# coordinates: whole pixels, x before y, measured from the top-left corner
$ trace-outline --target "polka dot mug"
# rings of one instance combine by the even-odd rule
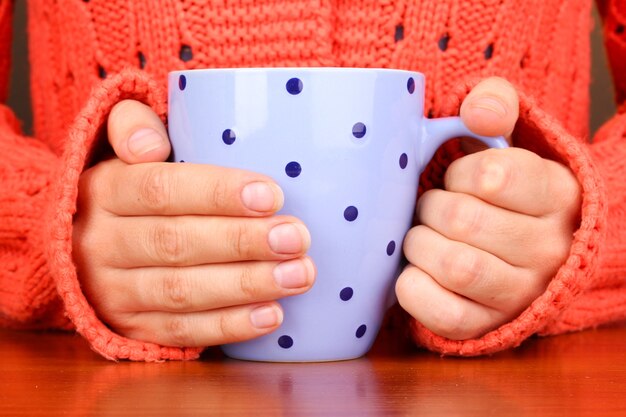
[[[274,333],[249,341],[222,346],[224,352],[234,358],[263,361],[324,361],[349,359],[364,355],[372,345],[386,310],[395,300],[393,290],[402,263],[402,243],[413,217],[419,176],[439,146],[452,137],[473,136],[491,147],[506,147],[505,139],[480,137],[471,133],[458,117],[431,119],[424,118],[424,77],[421,73],[388,69],[327,68],[241,68],[176,71],[169,74],[169,131],[175,162],[205,163],[256,171],[273,177],[284,191],[285,203],[281,213],[297,216],[308,226],[312,239],[309,254],[317,266],[318,274],[313,288],[304,294],[279,300],[284,310],[284,323]]]

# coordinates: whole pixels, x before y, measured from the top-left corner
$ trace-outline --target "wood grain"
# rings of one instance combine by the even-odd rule
[[[0,331],[0,416],[204,416],[208,415],[237,416],[506,416],[626,416],[626,324],[555,337],[528,340],[522,347],[488,357],[474,358],[442,358],[435,354],[417,349],[388,333],[385,338],[396,343],[378,341],[372,352],[362,359],[332,363],[296,364],[255,363],[227,359],[218,350],[209,350],[200,361],[159,363],[155,364],[106,361],[91,351],[80,337],[64,333],[39,333]]]

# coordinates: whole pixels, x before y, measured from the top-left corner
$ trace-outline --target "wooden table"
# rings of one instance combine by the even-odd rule
[[[106,361],[91,351],[79,336],[61,333],[36,333],[0,331],[0,416],[205,416],[209,415],[232,416],[413,416],[626,416],[626,324],[549,338],[531,339],[517,349],[482,358],[443,358],[401,342],[393,344],[377,342],[372,352],[362,359],[335,363],[295,364],[253,363],[228,359],[212,349],[199,361],[152,364]]]

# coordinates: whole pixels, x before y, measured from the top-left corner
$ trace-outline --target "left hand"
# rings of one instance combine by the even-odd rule
[[[520,148],[490,149],[470,154],[457,160],[449,166],[444,179],[445,190],[436,189],[425,192],[417,203],[418,225],[410,230],[404,241],[404,253],[410,263],[397,280],[396,291],[400,305],[417,320],[436,334],[454,340],[477,338],[515,318],[544,292],[549,282],[567,257],[579,217],[581,202],[581,191],[573,173],[565,166]],[[488,136],[504,135],[508,140],[518,119],[519,107],[518,95],[512,85],[503,79],[494,77],[484,80],[473,89],[462,104],[461,116],[466,125],[476,134]]]

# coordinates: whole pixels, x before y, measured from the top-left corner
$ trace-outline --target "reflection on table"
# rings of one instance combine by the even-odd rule
[[[108,362],[92,352],[80,337],[64,333],[39,333],[0,331],[0,416],[44,416],[133,415],[166,416],[227,415],[329,416],[336,415],[382,416],[405,415],[434,416],[626,416],[626,324],[554,337],[530,339],[519,348],[488,357],[472,358],[442,358],[435,354],[417,349],[396,333],[385,334],[365,358],[343,362],[300,364],[255,363],[227,359],[216,349],[209,349],[200,361],[187,362],[152,363]]]

